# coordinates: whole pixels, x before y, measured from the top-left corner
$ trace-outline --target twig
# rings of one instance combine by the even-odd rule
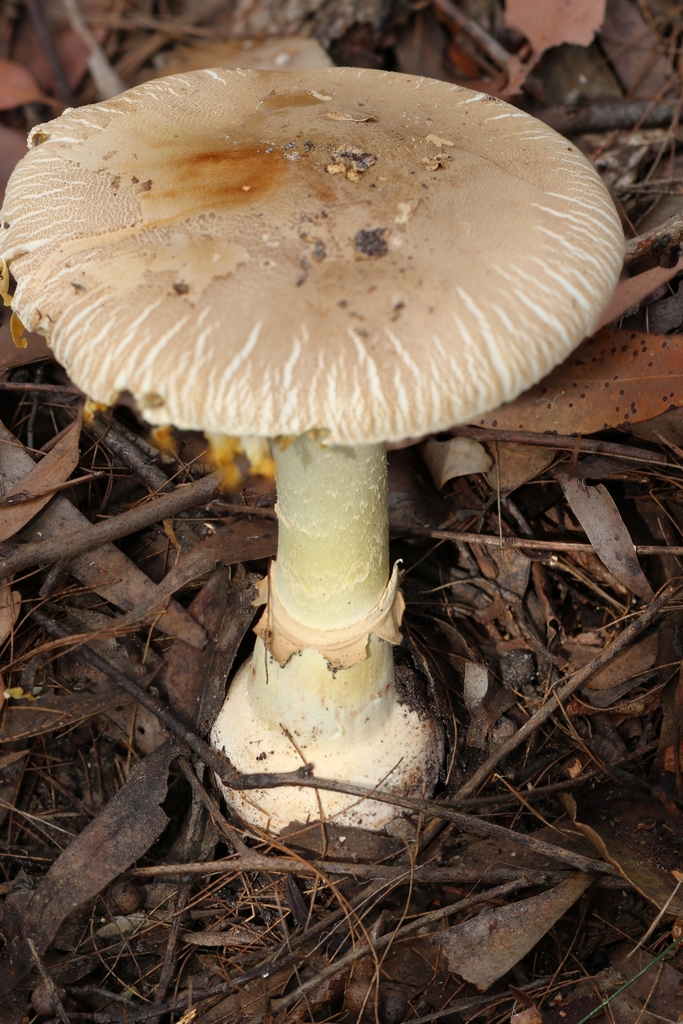
[[[12,546],[13,553],[0,561],[0,579],[32,566],[49,564],[93,550],[108,542],[118,540],[153,524],[195,507],[202,506],[217,496],[221,489],[222,479],[220,474],[216,473],[190,484],[178,486],[172,493],[162,495],[108,520],[95,524],[91,530],[72,532],[61,538]]]
[[[549,718],[559,706],[560,701],[563,702],[591,677],[600,667],[610,661],[629,646],[636,636],[660,615],[674,596],[683,588],[681,581],[670,581],[643,612],[631,620],[623,630],[595,659],[572,675],[562,686],[557,687],[557,696],[553,695],[511,738],[496,747],[494,751],[466,783],[461,788],[456,795],[456,800],[471,796],[488,778],[491,772],[514,750],[519,746]]]
[[[675,267],[680,255],[680,247],[683,240],[683,213],[679,212],[650,231],[627,241],[624,266],[633,276],[655,267]]]
[[[590,452],[672,468],[680,467],[665,455],[636,447],[582,437],[578,435],[567,435],[487,428],[481,428],[474,426],[458,426],[449,431],[452,435],[475,438],[481,441],[520,443],[569,451]]]
[[[554,551],[562,551],[593,552],[594,548],[590,543],[576,542],[569,542],[557,540],[544,541],[510,536],[496,536],[455,531],[433,530],[413,528],[410,533],[420,536],[427,536],[431,538],[458,542],[473,543],[499,548],[532,549]],[[683,555],[683,546],[655,545],[636,545],[635,549],[638,555]]]
[[[560,133],[565,135],[616,130],[630,130],[636,127],[669,127],[676,114],[670,103],[641,100],[616,99],[593,101],[589,104],[572,107],[562,105],[554,106],[534,112],[534,116]]]
[[[44,966],[40,957],[37,949],[33,940],[29,937],[27,941],[30,951],[45,985],[53,1002],[56,1014],[59,1020],[64,1024],[70,1024],[70,1021],[62,1002],[57,988],[51,976]]]
[[[483,53],[501,69],[506,69],[513,55],[475,21],[466,14],[450,0],[432,0],[433,6],[447,19],[454,23],[479,46]]]
[[[268,856],[250,851],[242,855],[217,861],[162,865],[129,869],[129,875],[145,878],[190,874],[195,875],[226,874],[257,871],[309,876],[330,875],[350,875],[358,879],[378,879],[401,883],[412,878],[414,882],[480,884],[503,883],[524,877],[532,885],[541,885],[560,881],[567,876],[564,872],[552,872],[499,867],[468,869],[456,866],[436,866],[429,863],[415,866],[390,865],[327,861],[310,861],[304,863],[295,858]]]
[[[42,488],[32,492],[22,491],[0,498],[0,508],[9,506],[13,507],[18,505],[35,501],[38,498],[64,490],[69,489],[70,487],[97,479],[104,475],[102,471],[93,471],[82,476],[68,480],[62,483]]]
[[[126,467],[130,469],[154,492],[174,491],[174,485],[169,480],[168,476],[142,451],[140,447],[129,440],[110,422],[103,423],[97,417],[84,423],[85,430],[107,446],[112,452]]]
[[[88,26],[79,7],[77,0],[61,0],[72,29],[79,37],[89,51],[88,66],[95,88],[98,100],[102,101],[112,98],[125,90],[127,86],[111,65],[107,56]]]
[[[210,503],[210,507],[219,512],[225,511],[238,514],[255,515],[268,518],[277,519],[277,514],[275,510],[272,506],[260,506],[244,505],[226,502],[221,499],[217,499]]]
[[[2,381],[0,384],[0,391],[36,392],[40,392],[48,394],[69,395],[73,395],[81,397],[85,397],[81,390],[72,386],[48,384],[44,383],[20,382],[10,382]]]
[[[77,104],[66,79],[65,73],[53,44],[42,8],[40,0],[25,0],[25,4],[40,46],[47,60],[54,78],[58,97],[66,106],[76,106]]]

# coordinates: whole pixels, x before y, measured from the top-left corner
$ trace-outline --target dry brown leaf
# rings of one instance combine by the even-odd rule
[[[14,750],[0,755],[0,770],[5,768],[16,762],[28,754],[28,750]]]
[[[628,648],[594,673],[585,685],[589,689],[599,691],[611,689],[648,670],[654,666],[658,647],[658,635],[654,633]]]
[[[31,71],[18,62],[0,58],[0,110],[10,110],[32,102],[45,103],[46,99]]]
[[[486,473],[491,469],[492,460],[483,445],[474,439],[463,437],[455,437],[443,442],[431,438],[421,448],[422,455],[437,486],[442,489],[448,481],[456,477],[476,473]]]
[[[613,575],[638,596],[647,601],[654,599],[654,593],[639,564],[634,544],[612,497],[604,485],[588,486],[581,480],[562,473],[558,478],[564,494],[600,559]]]
[[[510,1024],[543,1024],[543,1020],[537,1008],[533,1006],[525,1009],[518,1013],[513,1012],[513,1013],[510,1019]]]
[[[444,948],[450,970],[484,991],[519,962],[577,900],[593,881],[593,875],[584,874],[573,876],[546,892],[504,907],[487,910],[465,922],[437,935],[438,940]]]
[[[542,447],[509,442],[498,442],[490,446],[497,464],[487,473],[487,481],[492,488],[500,490],[501,494],[508,494],[542,473],[551,463],[556,454],[556,450]]]
[[[673,1024],[683,1021],[683,974],[670,964],[660,962],[638,976],[654,959],[649,951],[641,949],[634,953],[632,943],[628,942],[611,951],[610,956],[613,977],[610,989],[615,985],[621,987],[627,980],[634,979],[632,983],[610,1003],[610,1010],[614,1024],[640,1024],[666,1022]],[[565,1009],[572,1007],[570,1002]],[[597,979],[599,984],[600,974]]]
[[[114,797],[57,858],[28,901],[6,899],[3,917],[3,932],[6,940],[5,957],[0,963],[0,989],[8,991],[35,966],[35,960],[26,941],[31,938],[41,954],[48,948],[64,919],[75,910],[86,905],[114,879],[145,853],[167,825],[169,819],[160,807],[167,795],[169,765],[179,752],[177,741],[169,740],[158,750],[135,765],[125,783]]]
[[[638,332],[604,328],[593,337],[585,341],[572,355],[534,387],[513,402],[501,406],[475,422],[480,426],[571,434],[585,434],[646,420],[683,404],[683,335],[656,336]]]
[[[521,32],[528,40],[534,54],[538,57],[547,49],[566,43],[588,46],[603,23],[605,16],[605,0],[565,0],[561,4],[555,0],[505,0],[505,22],[507,26]]]
[[[0,581],[0,643],[3,643],[11,633],[18,618],[20,612],[21,602],[21,596],[19,592],[11,590],[10,581]]]
[[[34,500],[24,500],[16,506],[6,505],[0,509],[0,542],[6,541],[20,530],[54,497],[54,493],[43,493],[46,489],[64,483],[73,472],[78,464],[79,454],[80,421],[75,421],[74,425],[57,443],[51,451],[11,488],[2,498],[3,504],[12,498],[22,497],[41,492]]]
[[[653,19],[649,16],[649,25],[638,4],[627,0],[608,0],[604,22],[600,36],[601,45],[629,97],[647,99],[659,98],[670,82],[672,73],[661,38],[651,26]]]
[[[637,309],[644,300],[661,286],[683,271],[683,256],[672,268],[655,267],[633,277],[623,277],[619,282],[612,296],[610,303],[597,324],[597,329],[613,323],[618,323],[621,318],[631,311]]]
[[[72,727],[77,723],[92,717],[132,703],[134,698],[121,691],[101,695],[86,693],[63,695],[46,694],[29,703],[11,704],[6,709],[3,728],[0,734],[0,745],[40,735],[60,729]]]
[[[188,610],[206,630],[209,642],[201,652],[180,640],[175,640],[169,653],[165,681],[170,706],[177,716],[204,737],[209,730],[225,700],[226,681],[229,677],[237,651],[254,616],[255,577],[246,575],[241,565],[231,578],[226,565],[219,565],[213,572],[208,582],[194,599]]]

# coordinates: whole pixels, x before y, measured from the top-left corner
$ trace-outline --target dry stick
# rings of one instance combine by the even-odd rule
[[[70,89],[59,57],[53,44],[48,25],[39,0],[25,0],[25,5],[28,10],[30,18],[41,48],[47,60],[53,75],[59,98],[66,106],[76,106],[77,103]]]
[[[28,937],[27,942],[32,956],[54,1005],[56,1016],[62,1024],[70,1024],[69,1018],[63,1005],[57,988],[51,976],[44,966],[37,949],[32,939]]]
[[[475,21],[469,17],[451,0],[432,0],[433,6],[438,10],[449,20],[453,22],[467,35],[476,42],[485,55],[501,69],[506,69],[513,55]]]
[[[50,564],[95,549],[108,542],[118,540],[153,524],[195,507],[204,505],[215,497],[221,491],[222,479],[220,474],[215,473],[189,485],[180,485],[171,493],[162,495],[104,522],[96,523],[90,531],[74,531],[61,538],[18,545],[10,556],[0,560],[0,579],[32,566]]]
[[[32,492],[22,491],[0,498],[0,508],[7,507],[14,507],[22,504],[34,502],[38,498],[64,490],[74,486],[100,478],[104,475],[104,471],[93,471],[82,476],[70,479],[62,483],[40,488]]]
[[[0,384],[0,391],[34,392],[40,392],[48,394],[65,395],[72,395],[84,398],[83,392],[78,388],[71,386],[42,383],[30,383],[8,382],[2,381]]]
[[[683,241],[683,214],[677,213],[650,231],[634,238],[627,242],[624,263],[624,267],[634,275],[655,266],[674,266],[678,258],[680,245]]]
[[[128,870],[130,875],[142,878],[161,877],[190,874],[195,875],[226,874],[256,871],[309,876],[318,876],[322,873],[332,875],[350,875],[358,879],[377,879],[389,881],[397,884],[409,880],[434,883],[459,882],[466,884],[500,884],[524,877],[530,885],[541,885],[558,882],[566,878],[566,872],[557,872],[494,867],[490,868],[466,869],[455,866],[437,866],[428,863],[414,866],[361,864],[352,862],[318,861],[303,862],[293,858],[271,856],[251,852],[234,857],[211,862],[195,862],[135,868]]]
[[[485,441],[519,443],[570,451],[597,453],[666,467],[670,469],[682,468],[665,455],[633,446],[581,437],[580,435],[567,435],[543,433],[521,430],[511,430],[466,426],[453,427],[449,432],[453,435],[469,437]]]
[[[607,99],[594,101],[584,106],[571,107],[561,104],[534,111],[534,116],[563,135],[569,135],[577,133],[604,132],[617,129],[630,130],[637,126],[643,128],[671,126],[675,113],[670,103],[662,102],[653,103],[649,100]]]
[[[456,531],[433,530],[414,528],[410,533],[420,536],[427,536],[431,538],[478,544],[500,548],[535,549],[539,550],[593,552],[594,548],[590,543],[576,542],[567,542],[558,540],[546,541],[529,538],[520,538],[512,536],[497,536]],[[637,555],[683,555],[683,546],[673,546],[661,545],[634,545]]]
[[[139,446],[128,439],[109,421],[104,423],[97,417],[84,424],[85,430],[105,445],[154,492],[169,492],[175,490],[175,485],[171,483],[168,476],[141,450]]]
[[[88,65],[91,77],[95,86],[98,100],[102,101],[107,100],[126,90],[126,85],[117,73],[113,69],[105,52],[91,31],[81,11],[77,0],[61,0],[72,29],[79,37],[89,52]]]
[[[455,795],[455,800],[471,796],[484,784],[493,770],[547,720],[559,706],[593,675],[597,670],[627,648],[639,633],[654,621],[673,597],[683,589],[683,583],[670,581],[663,588],[647,608],[629,622],[623,630],[595,659],[572,675],[564,684],[556,688],[556,693],[508,740],[496,747],[495,750]]]
[[[308,765],[291,773],[242,775],[233,766],[176,718],[164,703],[147,692],[85,644],[78,647],[79,656],[110,678],[156,716],[167,728],[181,739],[218,777],[227,787],[237,790],[248,790],[289,786],[301,786],[346,794],[375,800],[451,821],[464,831],[511,841],[531,849],[537,853],[563,862],[580,871],[617,875],[616,869],[603,861],[591,859],[485,820],[456,811],[449,807],[430,801],[341,781],[317,778],[310,775],[313,765]],[[69,632],[39,609],[34,609],[30,614],[48,633],[61,639],[69,638]],[[585,669],[576,674],[585,679],[587,675]]]

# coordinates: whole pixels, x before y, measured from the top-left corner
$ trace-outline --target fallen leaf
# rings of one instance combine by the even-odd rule
[[[629,647],[595,672],[584,685],[589,689],[597,691],[612,689],[653,667],[657,656],[659,638],[657,632]]]
[[[27,940],[32,939],[40,955],[48,949],[60,926],[69,914],[86,905],[112,881],[145,853],[166,827],[169,819],[160,806],[167,794],[169,765],[180,749],[176,740],[169,740],[155,752],[134,766],[127,781],[99,815],[84,828],[52,865],[28,902],[7,897],[4,908],[3,931],[6,942],[5,955],[0,964],[0,992],[10,992],[35,965]]]
[[[51,34],[52,43],[64,72],[67,83],[72,92],[78,88],[87,72],[90,50],[78,33],[69,28]],[[56,93],[56,85],[50,65],[41,47],[34,44],[31,51],[26,53],[25,62],[43,89]],[[107,29],[101,26],[92,26],[90,30],[97,41],[100,42],[104,39]]]
[[[667,1022],[674,1024],[683,1021],[683,974],[669,963],[653,963],[654,957],[643,949],[633,953],[633,943],[623,943],[610,953],[612,968],[612,984],[610,988],[619,987],[629,980],[635,980],[609,1004],[614,1024],[632,1024],[636,1021]],[[651,963],[650,969],[637,977]]]
[[[465,437],[455,437],[443,442],[430,438],[421,448],[422,455],[438,488],[443,488],[447,482],[455,477],[477,473],[486,473],[491,469],[492,460],[483,445],[474,439]]]
[[[537,1008],[533,1006],[525,1009],[518,1013],[513,1012],[513,1013],[510,1019],[510,1024],[545,1024]]]
[[[519,962],[563,915],[592,883],[594,876],[585,873],[571,877],[548,891],[504,907],[486,910],[465,922],[437,935],[438,940],[444,948],[450,970],[484,991]]]
[[[557,450],[533,445],[528,445],[510,442],[497,442],[490,446],[493,452],[495,463],[493,467],[487,474],[487,481],[493,489],[500,489],[501,494],[508,494],[541,474],[552,462]]]
[[[666,283],[683,271],[683,257],[672,267],[656,267],[632,277],[622,277],[615,290],[608,306],[596,326],[596,330],[613,323],[617,323],[626,314],[637,310],[642,302],[662,285]]]
[[[156,585],[112,542],[72,559],[66,566],[71,574],[106,600],[125,611],[141,604],[157,592]],[[78,530],[85,531],[95,529],[89,520],[75,508],[65,496],[58,494],[24,529],[21,540],[36,541]],[[34,468],[33,460],[20,442],[0,422],[0,481],[4,487],[12,487]],[[207,640],[203,629],[177,602],[169,598],[164,613],[154,619],[156,628],[201,648]]]
[[[0,771],[19,760],[28,754],[28,750],[14,750],[0,755]]]
[[[619,427],[646,420],[683,404],[683,335],[658,336],[604,327],[579,347],[570,357],[534,387],[513,402],[501,406],[475,422],[480,426],[571,434],[588,434],[612,427]]]
[[[78,465],[79,453],[80,421],[76,420],[69,431],[61,438],[50,452],[37,464],[31,463],[31,469],[15,483],[2,497],[4,507],[0,507],[0,542],[6,541],[21,529],[54,497],[54,493],[42,493],[33,500],[29,499],[33,492],[43,492],[50,487],[65,483]],[[11,506],[11,498],[27,498],[19,504]]]
[[[12,591],[10,581],[0,581],[0,643],[3,643],[11,633],[20,613],[21,603],[21,594],[17,591]]]
[[[564,494],[600,559],[610,572],[634,593],[646,601],[654,599],[654,593],[640,567],[633,542],[613,499],[604,485],[588,486],[581,480],[562,473],[558,478]]]
[[[648,23],[637,5],[627,0],[608,0],[602,30],[600,34],[600,43],[629,98],[656,99],[664,93],[671,80],[672,73],[667,56],[663,50],[661,37],[651,28],[652,20]]]
[[[566,43],[589,46],[605,19],[605,0],[564,0],[563,4],[555,0],[505,0],[505,24],[523,34],[529,43],[535,56],[539,57],[546,49]]]
[[[0,58],[0,110],[10,110],[31,103],[45,103],[46,99],[31,71],[18,62]]]

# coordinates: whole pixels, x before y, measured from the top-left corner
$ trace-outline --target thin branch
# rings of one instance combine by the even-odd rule
[[[472,426],[459,426],[451,429],[449,433],[455,436],[471,437],[483,441],[520,443],[575,452],[591,452],[670,468],[681,468],[666,455],[633,446],[626,445],[573,435],[487,428]]]
[[[536,540],[532,538],[520,538],[512,536],[496,536],[456,531],[433,530],[414,528],[410,531],[414,535],[459,542],[474,543],[499,548],[534,549],[539,550],[575,552],[594,552],[594,547],[589,543],[560,541],[562,540]],[[634,545],[637,555],[683,555],[683,546],[673,546],[661,545]]]
[[[193,508],[205,505],[220,493],[222,482],[221,474],[215,473],[189,485],[180,485],[171,493],[162,495],[108,520],[96,524],[88,531],[78,530],[59,538],[13,546],[16,550],[8,557],[0,560],[0,578],[5,578],[19,571],[33,566],[51,564],[95,549],[108,542],[118,540],[153,524]]]

